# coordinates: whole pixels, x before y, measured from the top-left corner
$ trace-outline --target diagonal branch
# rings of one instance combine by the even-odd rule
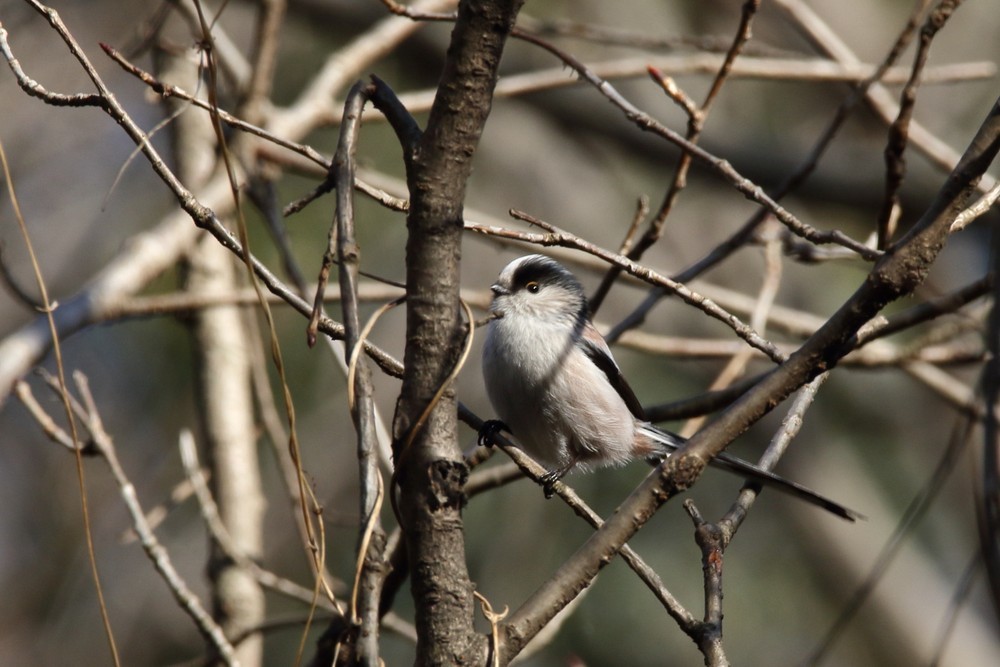
[[[743,5],[739,27],[722,63],[715,76],[703,103],[699,107],[692,104],[683,105],[688,114],[688,125],[685,139],[695,145],[699,140],[709,113],[723,85],[729,77],[735,63],[751,37],[751,25],[760,5],[760,0],[747,0]],[[687,175],[692,163],[692,154],[682,149],[676,166],[674,175],[664,199],[646,231],[628,253],[629,259],[638,261],[646,251],[658,241],[662,235],[666,221],[687,184]],[[612,268],[605,276],[591,301],[591,312],[596,311],[620,273],[620,269]],[[653,78],[659,78],[666,88],[671,89],[672,80],[662,74]]]
[[[576,58],[551,44],[523,31],[517,31],[517,36],[550,52],[579,74],[579,76],[596,88],[634,124],[640,129],[654,134],[674,144],[711,168],[747,198],[763,206],[793,233],[815,244],[837,244],[855,252],[861,257],[869,261],[877,259],[881,253],[851,238],[839,230],[821,231],[808,225],[800,220],[771,197],[758,185],[738,172],[729,162],[716,156],[678,134],[635,106],[608,82],[595,74]]]
[[[154,170],[170,188],[183,210],[170,214],[152,229],[134,236],[119,254],[79,292],[61,301],[60,308],[52,314],[59,336],[68,336],[101,319],[106,309],[113,309],[120,297],[137,292],[170,267],[200,234],[199,227],[208,228],[224,246],[241,257],[241,246],[214,217],[232,209],[233,201],[227,177],[219,173],[195,194],[186,189],[173,175],[140,129],[104,84],[93,65],[61,21],[53,21],[54,11],[32,0],[30,4],[46,17],[75,56],[106,102],[99,105],[119,124],[143,151]],[[307,134],[321,119],[319,99],[331,99],[343,83],[342,77],[352,77],[376,58],[420,26],[406,19],[392,17],[376,26],[371,35],[365,36],[332,55],[305,93],[268,123],[268,139],[278,135],[290,142]],[[16,379],[24,374],[46,354],[52,343],[45,315],[36,318],[0,341],[0,406],[4,402]],[[308,317],[312,308],[256,259],[252,258],[257,275],[269,290]],[[385,372],[398,377],[403,372],[400,363],[373,344],[365,342],[365,350]],[[60,94],[45,90],[41,85],[31,86],[26,75],[17,82],[30,93],[45,91],[43,102],[57,104]],[[6,31],[0,23],[0,51],[10,67],[21,68],[9,47]],[[325,318],[320,323],[320,331],[335,339],[344,338],[344,326]],[[420,5],[430,7],[446,4],[448,0],[427,0]]]
[[[899,213],[900,201],[899,190],[902,185],[906,169],[905,151],[909,140],[909,132],[913,117],[917,94],[928,59],[931,45],[937,33],[945,24],[959,4],[961,0],[943,0],[930,14],[920,32],[920,37],[910,78],[903,89],[897,115],[890,127],[888,142],[884,152],[886,167],[886,178],[884,199],[877,220],[877,247],[884,250],[890,242]]]
[[[514,656],[567,601],[565,593],[584,589],[619,549],[650,518],[661,505],[690,486],[697,479],[708,460],[797,389],[837,363],[853,346],[858,330],[890,302],[910,292],[921,283],[945,243],[952,224],[1000,148],[1000,102],[996,102],[954,171],[950,174],[934,201],[911,231],[875,265],[864,282],[839,310],[799,349],[661,465],[621,504],[616,513],[560,567],[558,571],[510,617],[504,627],[505,643],[503,649],[508,659]]]

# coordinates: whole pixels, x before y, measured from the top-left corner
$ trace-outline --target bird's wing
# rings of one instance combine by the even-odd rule
[[[634,417],[645,422],[644,411],[640,403],[618,367],[605,340],[589,320],[583,329],[578,343],[587,356],[598,368],[604,372],[611,384],[622,398]]]

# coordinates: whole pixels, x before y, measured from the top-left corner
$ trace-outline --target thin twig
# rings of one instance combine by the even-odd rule
[[[991,209],[1000,197],[1000,181],[985,193],[974,203],[957,216],[955,222],[952,226],[952,232],[963,229],[974,220],[983,215]]]
[[[174,567],[167,551],[159,542],[149,525],[137,497],[135,489],[118,460],[112,439],[106,432],[92,396],[85,376],[77,371],[73,377],[84,402],[74,404],[74,413],[83,420],[91,436],[94,446],[111,471],[119,487],[122,498],[132,519],[133,527],[139,538],[140,543],[150,560],[183,610],[191,617],[198,629],[217,651],[224,662],[231,667],[238,667],[239,663],[233,648],[211,616]],[[62,386],[57,379],[51,377],[49,384],[56,393],[62,392]]]
[[[723,594],[722,583],[724,546],[721,532],[717,525],[705,521],[692,499],[686,499],[683,503],[683,507],[690,517],[695,528],[695,540],[702,553],[702,562],[704,597],[704,618],[700,625],[696,641],[707,665],[711,667],[729,667],[729,662],[722,644],[722,621],[723,615],[722,602]]]
[[[360,483],[359,510],[364,520],[358,543],[357,563],[351,599],[351,623],[359,629],[353,649],[362,663],[375,664],[379,663],[379,604],[384,573],[381,567],[385,538],[379,515],[384,495],[384,486],[378,466],[378,445],[374,409],[374,391],[369,367],[354,354],[362,348],[361,327],[358,309],[357,287],[360,250],[355,237],[353,186],[355,179],[357,142],[361,124],[360,115],[373,87],[359,81],[350,89],[345,102],[345,113],[331,174],[336,188],[336,211],[320,275],[314,312],[318,313],[322,307],[322,289],[334,255],[338,261],[341,299],[345,328],[345,356],[352,360],[348,365],[349,407],[357,434],[357,451]]]
[[[905,175],[906,165],[904,152],[907,146],[918,89],[922,82],[922,75],[927,63],[933,39],[960,3],[960,0],[943,0],[929,15],[921,30],[911,74],[900,96],[899,110],[895,119],[890,126],[887,144],[884,154],[886,169],[885,191],[882,206],[876,221],[877,237],[877,248],[886,249],[892,237],[901,206],[899,192]]]
[[[623,256],[590,243],[571,233],[559,229],[524,213],[512,211],[511,214],[522,219],[530,220],[532,224],[550,230],[545,234],[528,233],[513,230],[466,223],[466,229],[485,235],[514,239],[543,246],[559,246],[577,249],[597,257],[650,284],[664,287],[674,293],[687,303],[729,326],[741,338],[751,346],[760,350],[770,358],[780,363],[785,357],[773,344],[762,337],[750,327],[703,295],[698,294],[687,287],[636,263]]]
[[[796,235],[817,244],[837,244],[854,251],[862,258],[871,261],[878,259],[882,253],[865,245],[836,230],[820,231],[804,223],[764,192],[762,188],[738,172],[729,162],[714,155],[687,140],[632,104],[607,81],[596,75],[577,59],[546,41],[521,31],[514,31],[517,36],[548,51],[561,60],[594,87],[612,103],[622,111],[626,118],[642,130],[650,132],[676,145],[710,167],[747,198],[763,206]]]
[[[193,436],[190,431],[185,429],[181,432],[178,440],[181,459],[187,478],[187,483],[193,491],[199,505],[201,515],[214,541],[223,551],[226,556],[251,573],[258,583],[287,597],[312,606],[316,601],[313,589],[307,588],[266,570],[244,552],[232,539],[227,529],[220,519],[217,506],[208,487],[207,479],[198,460],[197,451]],[[318,602],[325,610],[343,616],[343,611],[339,602],[320,598]],[[233,637],[233,644],[238,641]],[[345,588],[340,584],[340,589]]]
[[[766,450],[757,462],[758,467],[765,470],[772,470],[787,449],[793,439],[797,436],[803,425],[805,413],[814,402],[818,391],[830,376],[829,372],[821,375],[799,390],[778,430],[772,438]],[[760,487],[748,482],[741,491],[739,497],[732,507],[718,523],[723,533],[726,545],[731,541],[760,492]]]
[[[921,0],[921,5],[914,10],[882,62],[867,76],[858,82],[854,89],[838,106],[831,121],[824,130],[802,163],[771,193],[776,201],[781,201],[785,196],[801,187],[811,175],[852,112],[870,89],[886,76],[891,66],[896,62],[915,33],[919,18],[931,0]],[[672,277],[679,282],[686,283],[701,275],[727,258],[750,241],[770,212],[766,208],[761,208],[725,240],[710,250],[706,255]],[[616,340],[625,332],[640,325],[649,311],[666,293],[661,287],[650,291],[649,296],[606,336],[610,343]],[[817,247],[810,244],[809,248]]]
[[[140,131],[102,83],[97,89],[111,107],[109,113],[143,151],[154,170],[171,189],[183,209],[167,216],[152,230],[137,235],[77,293],[64,299],[56,318],[59,334],[68,336],[86,327],[108,302],[140,290],[174,263],[182,252],[199,236],[199,227],[208,226],[223,245],[239,255],[242,251],[237,241],[216,224],[207,221],[211,210],[220,215],[233,205],[226,176],[214,178],[200,191],[200,200],[178,184]],[[328,57],[304,91],[291,106],[274,111],[267,128],[272,135],[292,140],[303,137],[315,128],[342,87],[420,26],[407,19],[390,17],[378,23],[368,32]],[[7,337],[0,344],[0,403],[5,399],[16,378],[25,374],[53,345],[42,316]],[[268,288],[302,313],[311,313],[309,305],[288,289],[262,264],[254,260],[255,269]],[[369,343],[365,349],[384,371],[397,377],[401,376],[403,364]],[[73,53],[96,86],[100,79],[91,64],[73,42]],[[335,339],[343,338],[343,326],[325,318],[319,327],[323,333]],[[17,63],[6,41],[6,32],[0,32],[0,50],[9,64]],[[448,5],[452,0],[423,0],[416,5],[427,8]],[[17,77],[19,85],[45,90],[25,75]],[[55,98],[47,90],[43,101]],[[73,40],[62,32],[63,39]]]
[[[884,576],[912,531],[944,486],[944,482],[955,466],[971,439],[974,420],[966,415],[954,427],[947,446],[931,475],[908,505],[891,534],[883,546],[863,582],[858,586],[833,623],[804,662],[805,667],[817,666],[825,659],[850,622],[855,617]]]
[[[336,599],[324,578],[326,545],[324,524],[317,519],[322,510],[303,469],[297,427],[296,412],[272,311],[264,297],[263,289],[255,271],[256,266],[249,247],[249,236],[239,193],[240,181],[236,165],[230,153],[219,116],[218,91],[218,74],[214,52],[214,44],[211,31],[200,2],[196,1],[195,5],[208,64],[209,81],[208,90],[212,123],[232,193],[241,253],[238,254],[246,269],[247,278],[257,294],[268,332],[272,360],[281,387],[288,428],[288,453],[297,470],[302,517],[309,537],[308,550],[315,577],[316,597],[323,591],[332,602]],[[217,217],[209,211],[209,220],[225,231]],[[308,631],[308,625],[300,643],[300,656]]]
[[[751,317],[750,326],[755,330],[765,332],[769,312],[774,304],[781,283],[782,267],[780,252],[780,244],[775,237],[766,244],[764,255],[764,277],[753,313]],[[717,375],[709,387],[709,391],[721,390],[735,381],[745,373],[747,366],[755,352],[752,348],[742,346]],[[697,431],[706,419],[702,416],[688,422],[681,431],[681,435],[690,435]]]
[[[813,43],[824,54],[842,64],[855,64],[861,62],[840,36],[803,0],[775,0],[774,6],[788,16],[791,24],[802,32],[804,37]],[[912,122],[909,129],[909,139],[913,147],[944,172],[951,172],[960,161],[961,155],[919,123]],[[875,83],[864,91],[864,98],[879,117],[888,125],[899,111],[894,97],[885,86]],[[984,193],[996,183],[987,173],[976,186]],[[923,7],[929,4],[929,0],[921,0],[918,10],[922,13]]]
[[[698,621],[665,587],[659,575],[629,546],[625,545],[620,552],[622,559],[638,576],[660,602],[671,617],[675,619],[681,629],[690,634],[697,631]],[[496,443],[513,462],[521,472],[540,486],[544,483],[543,477],[547,471],[499,433],[496,437]],[[560,481],[553,484],[553,490],[570,508],[574,513],[596,529],[603,525],[603,520],[568,485]],[[465,406],[459,404],[459,417],[474,430],[478,431],[484,422]]]
[[[56,304],[50,300],[46,283],[25,221],[17,198],[5,150],[0,141],[0,163],[18,226],[30,259],[44,314],[51,338],[60,387],[58,391],[69,427],[81,508],[82,518],[91,576],[95,587],[102,624],[113,662],[116,666],[120,665],[120,659],[112,627],[97,563],[83,461],[83,444],[79,436],[76,419],[71,408],[61,343],[53,313]],[[53,9],[48,16],[50,23],[61,25],[61,21]]]

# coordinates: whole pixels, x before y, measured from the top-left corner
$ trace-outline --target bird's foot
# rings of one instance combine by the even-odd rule
[[[556,469],[548,472],[541,476],[540,480],[542,484],[543,493],[546,499],[550,499],[554,495],[555,491],[554,484],[560,480],[563,475],[563,471]]]
[[[510,432],[509,428],[502,420],[486,420],[483,424],[478,433],[478,443],[480,446],[491,447],[495,445],[495,437],[502,431]]]

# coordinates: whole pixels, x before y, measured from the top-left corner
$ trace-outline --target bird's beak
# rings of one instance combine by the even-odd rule
[[[491,292],[493,293],[494,297],[497,297],[510,294],[510,290],[505,287],[499,283],[494,283],[490,288]]]

